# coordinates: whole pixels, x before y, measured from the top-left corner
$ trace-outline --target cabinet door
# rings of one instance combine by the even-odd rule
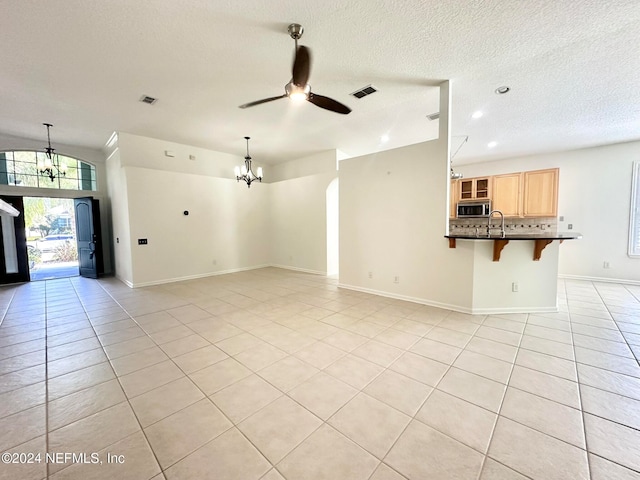
[[[451,180],[450,185],[450,218],[456,218],[457,203],[459,198],[459,194],[458,190],[459,186],[459,180]]]
[[[492,209],[501,211],[506,217],[518,217],[522,215],[521,203],[522,193],[521,187],[522,181],[522,173],[515,173],[513,174],[499,175],[493,177],[492,194]]]
[[[524,172],[524,216],[547,217],[555,217],[557,213],[558,170],[559,169],[550,169],[544,170]]]
[[[475,193],[474,198],[479,199],[489,199],[490,195],[490,178],[479,178],[475,180]]]
[[[464,200],[473,199],[474,188],[474,182],[473,178],[468,180],[463,180],[459,181],[459,188],[460,194],[459,199]]]

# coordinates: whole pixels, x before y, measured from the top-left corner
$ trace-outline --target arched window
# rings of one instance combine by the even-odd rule
[[[97,190],[95,167],[90,164],[74,158],[62,155],[57,155],[59,163],[64,169],[65,175],[58,175],[57,171],[54,180],[40,173],[38,166],[44,164],[45,158],[45,152],[33,151],[5,151],[0,153],[0,185],[8,185],[20,187],[27,187],[93,191]]]

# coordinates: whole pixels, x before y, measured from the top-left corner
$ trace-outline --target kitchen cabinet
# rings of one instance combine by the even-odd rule
[[[450,218],[456,218],[457,214],[457,204],[459,196],[459,180],[450,180]]]
[[[492,177],[492,190],[491,197],[493,210],[499,210],[503,213],[505,217],[518,217],[522,216],[522,181],[523,173],[513,173],[511,174],[497,175]]]
[[[559,169],[551,169],[523,172],[523,215],[526,217],[553,217],[557,216],[558,183],[559,175]]]
[[[463,200],[490,199],[490,177],[479,177],[469,179],[459,180],[459,194],[458,199],[462,201]]]

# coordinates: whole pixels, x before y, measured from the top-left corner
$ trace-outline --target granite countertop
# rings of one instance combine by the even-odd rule
[[[477,236],[474,234],[453,234],[445,235],[445,238],[458,239],[481,240],[498,240],[502,239],[507,240],[563,240],[580,239],[582,238],[582,234],[575,232],[555,232],[551,231],[532,233],[516,233],[507,231],[505,236],[503,237],[498,233],[493,233],[497,230],[492,230],[491,236],[487,236],[481,233]]]

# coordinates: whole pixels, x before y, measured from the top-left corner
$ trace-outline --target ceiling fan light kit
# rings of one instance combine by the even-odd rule
[[[311,57],[310,50],[304,46],[298,46],[298,41],[302,36],[304,29],[300,24],[294,23],[288,26],[288,33],[295,42],[295,56],[292,69],[292,77],[289,83],[285,84],[285,92],[283,95],[271,97],[244,104],[239,107],[243,109],[284,98],[289,98],[295,101],[307,101],[321,108],[340,114],[349,114],[352,110],[345,105],[335,100],[328,97],[312,93],[311,88],[308,82],[311,66]]]
[[[252,164],[251,166],[252,159],[249,153],[249,141],[250,137],[245,137],[247,144],[247,153],[245,157],[245,161],[244,165],[235,167],[235,175],[238,182],[241,180],[245,181],[249,189],[253,181],[257,180],[261,183],[263,176],[263,172],[262,167],[258,167],[256,175],[252,170]]]

